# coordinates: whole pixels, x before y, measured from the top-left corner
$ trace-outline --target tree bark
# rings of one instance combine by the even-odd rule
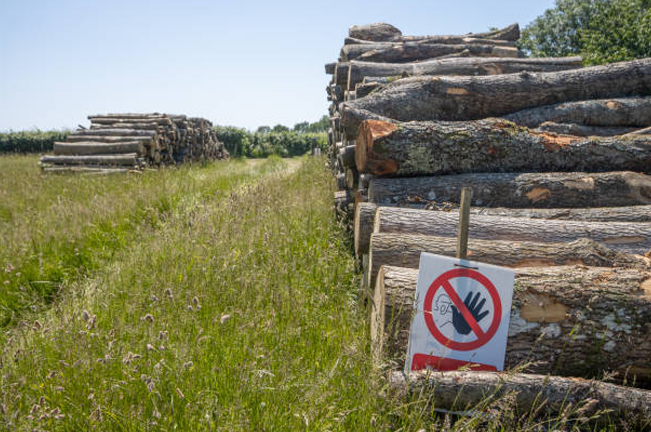
[[[359,175],[356,169],[354,168],[346,168],[345,173],[345,180],[346,188],[352,191],[357,191],[358,187],[357,186]]]
[[[505,359],[505,369],[521,366],[524,372],[571,376],[598,377],[604,372],[615,371],[621,373],[619,377],[646,383],[651,377],[651,277],[651,272],[634,269],[571,266],[517,268]],[[380,269],[375,289],[371,317],[371,333],[375,359],[399,367],[404,363],[413,309],[418,270],[386,266]]]
[[[421,177],[389,178],[375,178],[370,183],[368,194],[369,201],[380,205],[396,205],[420,198],[424,201],[451,202],[459,203],[462,188],[468,186],[473,188],[472,205],[491,207],[534,208],[631,206],[643,204],[651,204],[651,176],[633,172],[620,172],[596,173],[487,173]]]
[[[403,36],[401,31],[392,25],[384,23],[374,23],[376,24],[353,26],[349,28],[349,37],[366,41],[414,41],[421,40],[436,41],[440,43],[452,43],[460,38],[479,38],[495,40],[516,41],[520,38],[520,29],[517,23],[512,24],[502,29],[491,30],[487,32],[473,33],[469,33],[459,36],[434,36],[430,35],[420,36]]]
[[[375,23],[367,25],[354,25],[349,28],[349,37],[367,41],[385,41],[394,40],[400,38],[402,35],[401,31],[397,28],[387,23]]]
[[[549,132],[557,134],[561,134],[587,137],[588,136],[614,136],[627,134],[640,129],[633,127],[617,127],[589,126],[580,124],[568,123],[564,123],[544,122],[535,129],[536,132]]]
[[[105,154],[112,154],[135,153],[139,156],[145,155],[145,149],[142,142],[134,141],[135,142],[112,143],[82,142],[71,143],[63,142],[55,142],[53,148],[54,155],[82,155]]]
[[[476,214],[494,216],[521,217],[539,219],[606,222],[651,222],[651,206],[647,205],[637,205],[639,206],[616,207],[574,208],[532,209],[492,208],[479,207],[471,208],[471,214]]]
[[[337,186],[338,190],[341,190],[346,189],[346,183],[345,174],[339,174],[336,176]]]
[[[468,260],[510,267],[529,267],[570,265],[577,264],[600,267],[633,267],[641,269],[649,269],[651,259],[641,256],[613,250],[589,239],[582,239],[563,243],[492,240],[480,240],[473,239],[469,241]],[[457,239],[453,237],[442,237],[413,234],[375,233],[371,235],[369,250],[369,265],[368,278],[365,283],[370,287],[374,287],[377,275],[381,266],[397,266],[418,269],[421,252],[427,252],[440,255],[455,257],[457,250]]]
[[[586,68],[546,73],[523,73],[488,76],[456,76],[412,77],[396,81],[380,91],[358,100],[344,104],[353,108],[368,110],[389,118],[403,121],[422,120],[470,120],[503,115],[530,108],[570,101],[629,96],[643,96],[651,94],[651,59],[642,59]]]
[[[85,142],[112,143],[139,142],[143,142],[146,146],[156,141],[152,137],[146,136],[110,136],[88,135],[68,135],[65,140],[70,143]]]
[[[340,53],[340,61],[347,62],[354,60],[384,63],[405,63],[426,60],[443,56],[468,51],[472,57],[486,57],[515,58],[522,57],[522,52],[514,47],[490,45],[462,44],[457,45],[416,42],[403,42],[401,43],[375,43],[348,45],[344,45]]]
[[[90,136],[140,136],[153,137],[157,134],[155,131],[145,130],[130,129],[112,128],[108,128],[104,129],[88,129],[80,131],[76,131],[67,136],[75,136],[79,135]]]
[[[434,175],[475,172],[583,171],[590,172],[625,170],[651,172],[651,138],[647,135],[638,135],[626,137],[576,137],[535,132],[501,119],[494,118],[467,122],[423,122],[393,123],[385,121],[368,120],[362,123],[357,136],[355,154],[358,171],[383,176],[403,176]]]
[[[444,75],[475,75],[480,76],[506,74],[511,74],[519,72],[548,72],[572,69],[581,67],[581,57],[553,58],[484,58],[462,57],[460,58],[449,58],[410,63],[377,63],[365,61],[354,61],[347,63],[340,63],[337,68],[341,70],[337,75],[337,84],[343,88],[350,89],[354,88],[356,84],[362,82],[364,77],[370,76],[375,77],[394,77]]]
[[[341,162],[342,166],[349,168],[355,168],[355,145],[349,145],[344,147],[339,151],[339,155]]]
[[[636,254],[646,254],[651,248],[651,223],[595,222],[534,219],[496,216],[474,215],[470,218],[470,238],[488,240],[530,241],[539,242],[566,242],[586,238],[603,243],[613,249]],[[374,222],[373,233],[406,233],[450,237],[456,237],[459,217],[457,213],[389,207],[378,207]]]
[[[434,407],[455,412],[473,410],[480,412],[493,411],[501,412],[514,411],[519,415],[531,420],[537,418],[550,419],[559,419],[563,413],[567,413],[566,423],[574,425],[584,422],[611,425],[614,417],[636,430],[643,430],[649,427],[651,420],[651,391],[591,380],[542,375],[514,373],[499,373],[466,371],[448,372],[418,371],[406,375],[401,372],[391,372],[389,378],[389,387],[394,395],[403,398],[410,396],[418,396],[431,401]]]
[[[42,163],[49,163],[57,165],[94,165],[92,164],[105,165],[136,166],[137,164],[137,153],[127,153],[129,154],[105,155],[68,156],[44,156],[40,159]]]
[[[373,231],[373,224],[377,207],[376,205],[369,203],[362,202],[357,204],[355,210],[353,232],[354,230],[354,244],[356,257],[360,257],[369,252],[369,246],[371,234]]]
[[[545,122],[570,123],[592,126],[627,127],[646,127],[651,123],[651,97],[637,97],[632,97],[590,100],[585,100],[535,107],[505,115],[504,118],[522,126],[537,127]]]

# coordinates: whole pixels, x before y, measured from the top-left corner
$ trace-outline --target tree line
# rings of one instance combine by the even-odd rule
[[[269,126],[260,126],[254,131],[232,126],[215,126],[218,139],[223,142],[232,157],[253,157],[258,158],[273,155],[288,157],[303,155],[319,147],[323,153],[327,147],[327,137],[326,133],[329,127],[329,118],[325,115],[315,123],[305,122],[298,123],[292,128],[283,125]]]
[[[223,142],[232,157],[254,157],[258,158],[273,155],[288,157],[303,155],[318,147],[325,152],[327,145],[327,138],[326,133],[329,127],[329,120],[327,116],[323,116],[320,120],[312,123],[307,121],[298,123],[292,128],[282,125],[270,126],[260,126],[254,131],[232,126],[215,126],[218,139]],[[26,131],[0,133],[0,153],[43,153],[52,152],[54,141],[65,141],[66,136],[70,131],[65,130],[57,131],[47,131],[34,130]]]

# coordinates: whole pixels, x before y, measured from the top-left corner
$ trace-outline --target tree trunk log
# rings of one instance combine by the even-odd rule
[[[342,166],[346,168],[355,168],[355,145],[349,145],[344,147],[339,151],[339,155],[341,162]]]
[[[642,59],[587,68],[545,73],[523,73],[488,76],[453,76],[415,77],[399,80],[364,98],[344,104],[353,108],[368,110],[389,118],[402,121],[423,120],[470,120],[503,115],[530,108],[570,101],[629,96],[643,96],[651,94],[651,59]]]
[[[469,187],[473,189],[472,204],[477,206],[496,207],[535,208],[631,206],[643,204],[651,204],[651,176],[627,171],[623,172],[593,173],[486,173],[423,177],[387,178],[375,178],[370,183],[368,194],[369,201],[380,205],[398,205],[416,197],[425,201],[450,202],[459,203],[462,187]]]
[[[476,207],[471,209],[471,214],[476,214],[494,216],[519,217],[541,219],[580,221],[611,222],[651,222],[651,206],[648,205],[640,206],[618,207],[573,208],[532,209],[492,208]]]
[[[592,126],[627,127],[646,127],[651,123],[651,97],[629,97],[625,98],[586,100],[541,106],[512,113],[503,117],[521,126],[536,127],[545,122],[570,123]]]
[[[355,209],[354,224],[354,244],[356,257],[360,258],[364,254],[368,254],[371,234],[373,231],[374,222],[377,206],[373,204],[363,202],[357,204]]]
[[[346,188],[352,191],[357,191],[358,187],[357,186],[359,175],[356,169],[354,168],[346,168],[345,173],[345,180]]]
[[[520,29],[517,23],[510,25],[502,29],[498,29],[479,33],[470,33],[458,36],[434,36],[430,35],[420,36],[403,36],[401,31],[392,25],[384,23],[374,23],[376,24],[352,26],[349,29],[349,37],[365,41],[420,41],[425,40],[440,43],[455,43],[460,38],[480,38],[494,40],[517,41],[520,37]]]
[[[398,28],[386,23],[373,23],[375,24],[363,25],[354,25],[349,28],[349,37],[367,41],[386,41],[395,40],[401,37],[402,33]]]
[[[587,137],[588,136],[614,136],[627,134],[640,129],[632,127],[617,127],[589,126],[580,124],[568,123],[543,122],[533,131],[538,132],[549,132],[557,134],[561,134]]]
[[[651,259],[642,256],[616,251],[589,239],[583,239],[570,242],[555,243],[507,241],[501,240],[482,240],[470,239],[468,247],[468,260],[510,267],[526,267],[555,266],[579,264],[600,267],[633,267],[648,270]],[[374,287],[379,269],[384,265],[418,269],[421,252],[427,252],[440,255],[455,257],[457,250],[457,239],[453,237],[440,237],[412,234],[399,234],[375,233],[371,236],[369,250],[369,266],[367,286]]]
[[[140,142],[148,146],[155,141],[151,137],[147,136],[109,136],[87,135],[69,135],[66,137],[66,141],[71,143],[84,142],[112,143]]]
[[[134,141],[135,142],[113,143],[81,142],[72,143],[62,142],[55,142],[53,148],[54,155],[92,155],[100,154],[104,155],[109,154],[114,154],[135,153],[139,156],[145,156],[145,149],[142,142]]]
[[[574,266],[517,268],[504,368],[523,366],[525,372],[571,376],[598,377],[605,371],[621,372],[620,378],[648,382],[651,376],[651,272],[635,269],[609,268]],[[418,270],[386,266],[380,269],[375,289],[371,319],[371,332],[374,356],[398,367],[403,367],[413,311]]]
[[[339,174],[336,176],[337,186],[338,190],[341,190],[346,189],[346,183],[345,174]]]
[[[423,76],[436,75],[474,75],[483,76],[487,75],[510,74],[521,72],[548,72],[579,68],[581,64],[581,57],[555,58],[471,58],[463,57],[433,60],[411,63],[378,63],[363,61],[354,61],[347,63],[340,63],[337,67],[342,72],[337,74],[337,84],[346,89],[354,88],[357,83],[361,83],[364,77],[370,76],[375,77]]]
[[[105,165],[134,166],[137,165],[137,153],[129,153],[127,154],[105,155],[69,156],[44,156],[40,159],[42,163],[49,163],[57,165],[94,165],[92,164]]]
[[[405,63],[426,60],[447,55],[468,51],[472,57],[484,57],[515,58],[522,57],[522,53],[518,48],[504,46],[471,44],[465,45],[437,44],[417,42],[405,42],[401,43],[375,43],[348,45],[344,45],[340,53],[340,61],[347,62],[354,60],[382,63]]]
[[[647,253],[651,247],[651,223],[601,222],[566,221],[478,215],[473,215],[470,219],[470,239],[548,242],[566,242],[586,238],[603,243],[608,247],[622,251],[641,255]],[[378,207],[374,222],[373,233],[406,233],[448,237],[453,237],[457,235],[459,218],[457,213],[388,207]]]
[[[157,133],[156,131],[147,130],[131,129],[108,128],[106,129],[89,129],[78,131],[72,132],[69,136],[83,135],[96,136],[136,136],[155,137]]]
[[[384,121],[367,120],[360,126],[356,141],[356,164],[359,172],[370,173],[380,176],[401,176],[434,175],[475,172],[583,171],[594,172],[625,170],[651,172],[651,137],[644,135],[625,137],[576,137],[534,132],[504,120],[495,118],[466,122],[412,122],[396,124]]]
[[[542,375],[464,371],[448,372],[419,371],[410,373],[406,376],[401,372],[391,372],[389,378],[389,386],[394,396],[405,398],[409,396],[419,396],[430,401],[436,409],[457,412],[473,410],[484,413],[491,408],[499,412],[515,410],[516,415],[532,421],[537,418],[557,420],[565,413],[568,426],[586,423],[613,425],[613,417],[621,420],[615,424],[621,425],[621,421],[635,430],[646,430],[651,422],[651,391],[591,380]]]

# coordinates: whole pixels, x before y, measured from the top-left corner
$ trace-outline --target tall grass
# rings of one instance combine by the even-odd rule
[[[24,312],[18,324],[6,327],[1,339],[0,400],[0,427],[5,430],[100,431],[303,430],[307,431],[408,430],[544,430],[548,425],[520,419],[506,401],[502,414],[469,418],[433,417],[430,395],[394,399],[381,374],[371,369],[366,314],[356,300],[357,275],[346,233],[333,217],[332,202],[333,182],[320,157],[286,162],[274,159],[264,163],[215,164],[135,177],[72,178],[64,177],[31,178],[44,189],[24,198],[36,209],[28,212],[18,203],[11,205],[12,217],[8,225],[17,225],[27,213],[46,230],[48,221],[68,207],[68,222],[55,225],[56,239],[76,233],[79,239],[93,235],[95,224],[76,231],[68,225],[105,217],[107,224],[130,220],[120,247],[107,246],[111,254],[81,276],[62,280],[54,301],[46,308]],[[84,205],[94,207],[94,202],[70,192],[63,207],[49,208],[57,189],[44,183],[74,183],[78,194],[87,186],[106,202],[86,217],[76,215]],[[160,206],[161,196],[169,196],[172,204]],[[23,239],[41,232],[24,229]],[[101,207],[114,213],[101,216]],[[107,203],[124,207],[119,212]]]

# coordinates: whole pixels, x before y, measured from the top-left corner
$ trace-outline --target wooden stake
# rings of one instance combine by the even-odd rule
[[[457,254],[457,258],[462,259],[467,259],[467,254],[468,238],[469,226],[470,208],[473,192],[471,187],[463,187],[461,192],[460,207],[460,214],[458,234]]]

